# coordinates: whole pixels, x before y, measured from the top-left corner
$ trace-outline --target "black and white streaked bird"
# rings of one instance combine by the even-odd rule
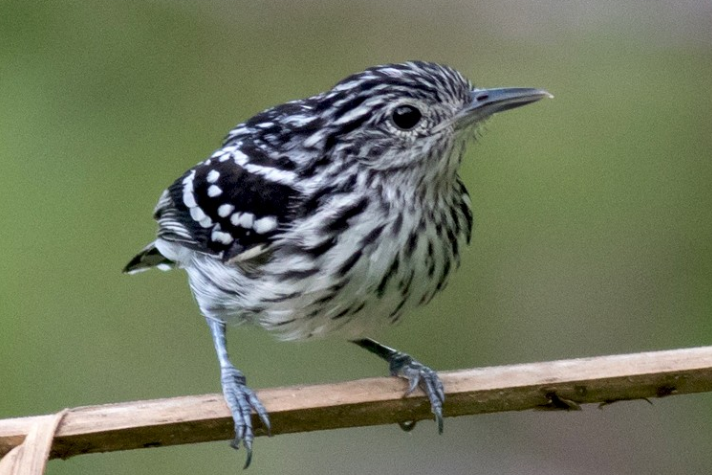
[[[161,196],[153,214],[158,223],[158,237],[127,264],[124,272],[133,273],[154,267],[186,269],[193,294],[210,328],[220,365],[223,394],[235,420],[235,449],[242,441],[247,451],[246,467],[250,464],[254,434],[251,417],[253,409],[269,431],[269,416],[242,374],[229,360],[226,345],[226,323],[254,323],[286,340],[306,339],[336,333],[359,339],[351,340],[388,361],[391,374],[409,380],[408,394],[419,387],[427,394],[440,433],[442,429],[443,386],[434,371],[407,355],[363,336],[376,326],[398,322],[404,313],[429,302],[444,287],[452,270],[459,265],[461,249],[470,241],[473,220],[468,193],[457,172],[466,145],[480,123],[493,114],[551,97],[546,91],[532,88],[477,89],[454,69],[434,63],[414,61],[373,67],[344,79],[327,92],[267,109],[234,128],[214,154],[182,175]]]

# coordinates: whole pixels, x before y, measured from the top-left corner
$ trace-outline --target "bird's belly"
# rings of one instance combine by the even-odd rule
[[[284,339],[302,339],[333,334],[343,336],[359,336],[385,325],[397,323],[404,314],[416,307],[430,301],[437,292],[443,288],[452,267],[453,256],[449,245],[436,239],[429,241],[424,232],[422,236],[417,236],[415,245],[407,245],[407,240],[384,240],[372,248],[364,249],[348,245],[341,249],[337,248],[326,255],[319,266],[320,272],[308,277],[280,280],[278,272],[263,283],[263,288],[272,290],[275,295],[264,300],[269,302],[260,313],[259,324]],[[349,267],[348,272],[343,272],[344,267]]]
[[[252,271],[243,266],[224,263],[218,258],[192,252],[189,259],[182,256],[183,267],[188,271],[192,289],[204,315],[228,322],[240,323],[248,321],[259,325],[283,339],[302,339],[332,334],[354,336],[364,335],[378,327],[398,322],[404,314],[416,307],[427,303],[444,287],[451,271],[456,267],[458,259],[457,249],[466,242],[466,234],[447,227],[455,221],[441,220],[440,226],[424,219],[421,214],[402,214],[400,219],[386,222],[378,239],[368,240],[376,226],[385,221],[381,215],[363,213],[363,219],[352,222],[348,232],[343,234],[324,252],[313,252],[314,244],[303,241],[304,229],[293,232],[300,240],[284,240],[274,247],[268,260]]]

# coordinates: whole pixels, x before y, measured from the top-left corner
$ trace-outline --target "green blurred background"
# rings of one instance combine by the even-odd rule
[[[477,222],[473,243],[445,294],[380,337],[440,370],[712,344],[712,3],[708,1],[550,1],[280,2],[194,1],[92,2],[0,2],[0,418],[46,413],[66,407],[220,391],[218,371],[208,331],[190,295],[183,272],[123,276],[119,270],[156,232],[150,213],[162,189],[186,169],[211,154],[231,127],[266,107],[327,89],[342,77],[374,64],[411,59],[435,60],[454,66],[482,87],[527,86],[548,88],[557,98],[496,117],[479,144],[471,147],[461,170],[475,205]],[[251,473],[528,474],[700,474],[712,472],[712,395],[695,395],[645,402],[623,402],[600,411],[591,406],[579,413],[516,413],[447,419],[443,437],[426,421],[408,435],[392,426],[259,438]],[[387,374],[383,362],[340,340],[282,344],[256,328],[238,328],[229,334],[233,358],[255,388],[334,381]],[[224,442],[78,457],[50,463],[47,473],[178,474],[239,472],[244,458]]]

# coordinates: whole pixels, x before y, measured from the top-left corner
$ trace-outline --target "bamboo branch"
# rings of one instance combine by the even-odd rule
[[[617,401],[712,391],[712,347],[697,348],[463,370],[439,373],[447,391],[444,412],[447,417],[485,413],[534,409],[579,409],[578,405],[592,403],[607,404]],[[67,411],[56,431],[50,458],[67,458],[78,454],[103,452],[231,439],[233,435],[232,419],[221,395],[212,394],[74,408]],[[332,384],[289,387],[259,390],[258,395],[270,414],[274,435],[279,434],[394,423],[432,418],[426,398],[421,393],[403,397],[406,382],[393,378],[374,378]],[[0,420],[0,457],[22,443],[31,428],[47,416]],[[259,421],[253,417],[257,435],[265,435]]]

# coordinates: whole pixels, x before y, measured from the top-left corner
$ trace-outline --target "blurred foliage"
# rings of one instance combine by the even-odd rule
[[[548,88],[557,98],[494,119],[480,143],[471,147],[462,169],[478,217],[473,243],[444,296],[382,336],[388,343],[409,351],[436,368],[446,369],[709,344],[712,339],[712,94],[712,4],[702,1],[674,2],[453,2],[192,1],[90,2],[0,2],[0,245],[0,418],[45,413],[71,406],[219,391],[218,370],[208,332],[191,298],[183,273],[149,273],[129,278],[120,274],[121,266],[154,235],[151,210],[161,190],[188,167],[209,155],[229,128],[265,107],[324,90],[346,75],[374,64],[411,59],[435,60],[455,66],[481,86],[528,86]],[[604,474],[709,473],[712,468],[712,397],[701,395],[647,403],[623,403],[580,414],[505,414],[446,420],[446,433],[440,438],[426,422],[406,436],[393,426],[258,439],[253,469],[257,472],[300,473]],[[231,331],[232,356],[254,387],[323,382],[386,374],[380,361],[337,339],[306,344],[280,343],[256,328]],[[79,457],[50,463],[48,473],[236,473],[243,460],[224,443]]]

